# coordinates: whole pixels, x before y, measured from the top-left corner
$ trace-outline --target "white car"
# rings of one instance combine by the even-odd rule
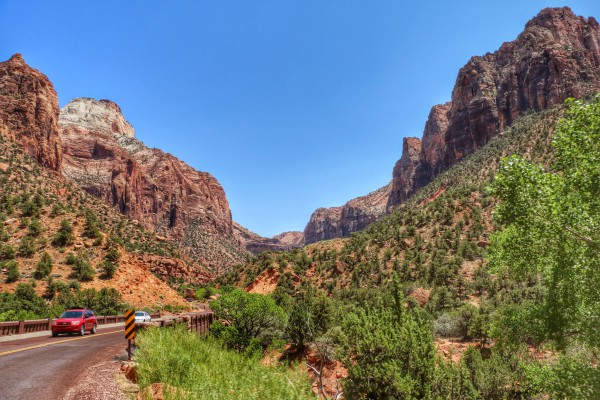
[[[144,322],[149,322],[151,321],[151,317],[147,312],[143,311],[136,311],[135,314],[135,323]]]

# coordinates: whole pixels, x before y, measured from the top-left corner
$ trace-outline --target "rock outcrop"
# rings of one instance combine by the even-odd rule
[[[58,124],[59,107],[56,91],[46,75],[27,65],[20,54],[15,54],[7,61],[0,63],[0,135],[16,141],[33,157],[42,165],[58,172],[61,166],[62,150]]]
[[[496,52],[474,57],[460,70],[452,93],[451,102],[433,107],[424,130],[422,144],[415,139],[405,141],[402,156],[393,171],[393,185],[388,204],[388,210],[401,203],[432,180],[437,174],[483,146],[495,135],[510,125],[523,112],[540,111],[561,103],[568,97],[580,98],[600,92],[600,27],[595,19],[576,16],[568,7],[544,9],[526,25],[525,29],[515,41],[504,43]]]
[[[261,236],[234,222],[234,235],[242,247],[255,254],[261,253],[265,251],[274,251],[289,250],[300,247],[304,244],[304,236],[302,232],[294,231],[281,233],[271,238],[266,238]]]
[[[392,185],[391,183],[367,195],[351,200],[341,207],[323,208],[317,209],[311,216],[309,221],[304,230],[304,241],[308,244],[323,240],[350,236],[351,233],[362,229],[385,214],[387,201],[388,202]]]
[[[224,190],[217,180],[208,173],[198,171],[175,157],[158,149],[151,149],[135,138],[133,127],[124,118],[119,107],[111,101],[82,98],[71,101],[61,111],[59,120],[63,146],[63,175],[85,190],[116,207],[123,213],[138,221],[147,228],[171,239],[179,240],[190,248],[190,254],[201,263],[214,268],[219,268],[239,261],[243,250],[228,251],[224,249],[233,243],[233,222]]]

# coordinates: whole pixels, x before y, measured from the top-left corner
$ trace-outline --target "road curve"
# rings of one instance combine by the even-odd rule
[[[49,335],[45,336],[4,342],[0,342],[0,400],[29,399],[63,399],[70,388],[77,385],[84,377],[86,369],[103,361],[113,359],[117,354],[122,353],[126,346],[126,341],[124,337],[123,326],[99,329],[97,334],[93,335],[88,333],[84,336],[61,336],[54,338]]]

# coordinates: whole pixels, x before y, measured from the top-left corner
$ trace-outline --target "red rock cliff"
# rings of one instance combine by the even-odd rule
[[[388,209],[403,202],[417,190],[431,181],[438,173],[484,145],[496,134],[511,124],[518,116],[527,111],[539,111],[561,103],[568,97],[581,98],[600,91],[600,30],[596,19],[576,16],[569,8],[546,8],[526,24],[525,29],[515,41],[504,43],[496,52],[473,58],[460,70],[452,93],[451,102],[433,107],[425,127],[420,153],[415,154],[416,145],[404,146],[402,157],[394,169],[392,190],[388,203]]]
[[[26,151],[43,165],[58,172],[61,166],[62,151],[58,125],[59,108],[57,95],[52,84],[45,75],[27,65],[20,54],[15,54],[7,61],[0,63],[0,134],[20,143]]]
[[[386,211],[386,204],[390,195],[391,183],[367,195],[351,200],[344,205],[339,207],[325,208],[319,208],[312,214],[309,221],[304,230],[304,242],[308,244],[323,240],[341,237],[347,237],[353,232],[361,230],[384,215]]]
[[[231,245],[222,245],[226,240],[235,243],[233,236],[233,222],[224,190],[217,180],[208,173],[198,171],[175,157],[158,149],[151,149],[135,138],[133,128],[124,118],[119,107],[111,101],[82,98],[71,101],[61,111],[60,122],[64,156],[63,171],[65,176],[90,193],[119,208],[121,212],[142,223],[145,227],[182,243],[190,249],[190,254],[204,264],[218,269],[240,260],[241,248],[233,252],[226,249]]]

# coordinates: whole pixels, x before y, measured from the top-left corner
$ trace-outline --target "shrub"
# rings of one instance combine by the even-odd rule
[[[112,279],[117,269],[117,266],[110,261],[106,260],[102,263],[101,268],[104,274],[104,279]]]
[[[416,308],[405,310],[403,298],[399,296],[399,306],[378,309],[360,310],[347,316],[343,324],[343,330],[347,337],[343,361],[348,370],[348,377],[344,385],[344,396],[350,398],[362,399],[429,398],[433,379],[435,352],[430,320],[423,310]]]
[[[24,257],[31,257],[36,252],[35,239],[29,235],[25,235],[21,240],[19,247],[19,254]]]
[[[41,279],[46,277],[50,275],[52,268],[53,264],[53,260],[47,252],[44,252],[41,257],[36,266],[36,270],[34,274],[36,279]]]
[[[7,270],[7,274],[6,283],[10,283],[15,282],[19,279],[20,276],[17,261],[13,259],[8,261],[4,263],[4,266]]]
[[[41,224],[38,218],[32,218],[28,226],[29,235],[33,237],[38,237],[42,230],[42,228]]]
[[[14,247],[9,244],[0,244],[0,260],[9,260],[14,259],[16,254],[14,248]]]
[[[80,253],[76,258],[76,260],[73,266],[73,277],[80,281],[92,281],[95,274],[95,271],[90,262],[88,258],[84,253]]]
[[[52,240],[52,244],[56,246],[60,246],[60,247],[72,244],[74,241],[74,237],[72,234],[73,228],[67,219],[63,219],[61,222],[60,227],[58,231],[54,236]]]
[[[290,312],[286,335],[289,341],[300,347],[304,346],[306,342],[312,342],[319,336],[324,334],[331,326],[333,319],[333,311],[331,301],[328,297],[316,293],[312,286],[294,295]]]
[[[67,253],[67,254],[64,262],[68,265],[74,265],[77,260],[77,256],[71,252]]]
[[[99,229],[99,223],[97,217],[92,211],[88,210],[85,213],[85,222],[84,227],[83,236],[90,238],[97,239],[101,238],[102,236]]]
[[[211,331],[223,342],[226,347],[241,351],[249,349],[251,351],[267,347],[276,339],[281,339],[285,328],[286,318],[284,311],[277,305],[271,297],[258,294],[251,294],[237,288],[220,296],[218,300],[211,301],[210,305],[215,314],[216,318],[228,321],[227,325],[217,321],[211,327]]]

